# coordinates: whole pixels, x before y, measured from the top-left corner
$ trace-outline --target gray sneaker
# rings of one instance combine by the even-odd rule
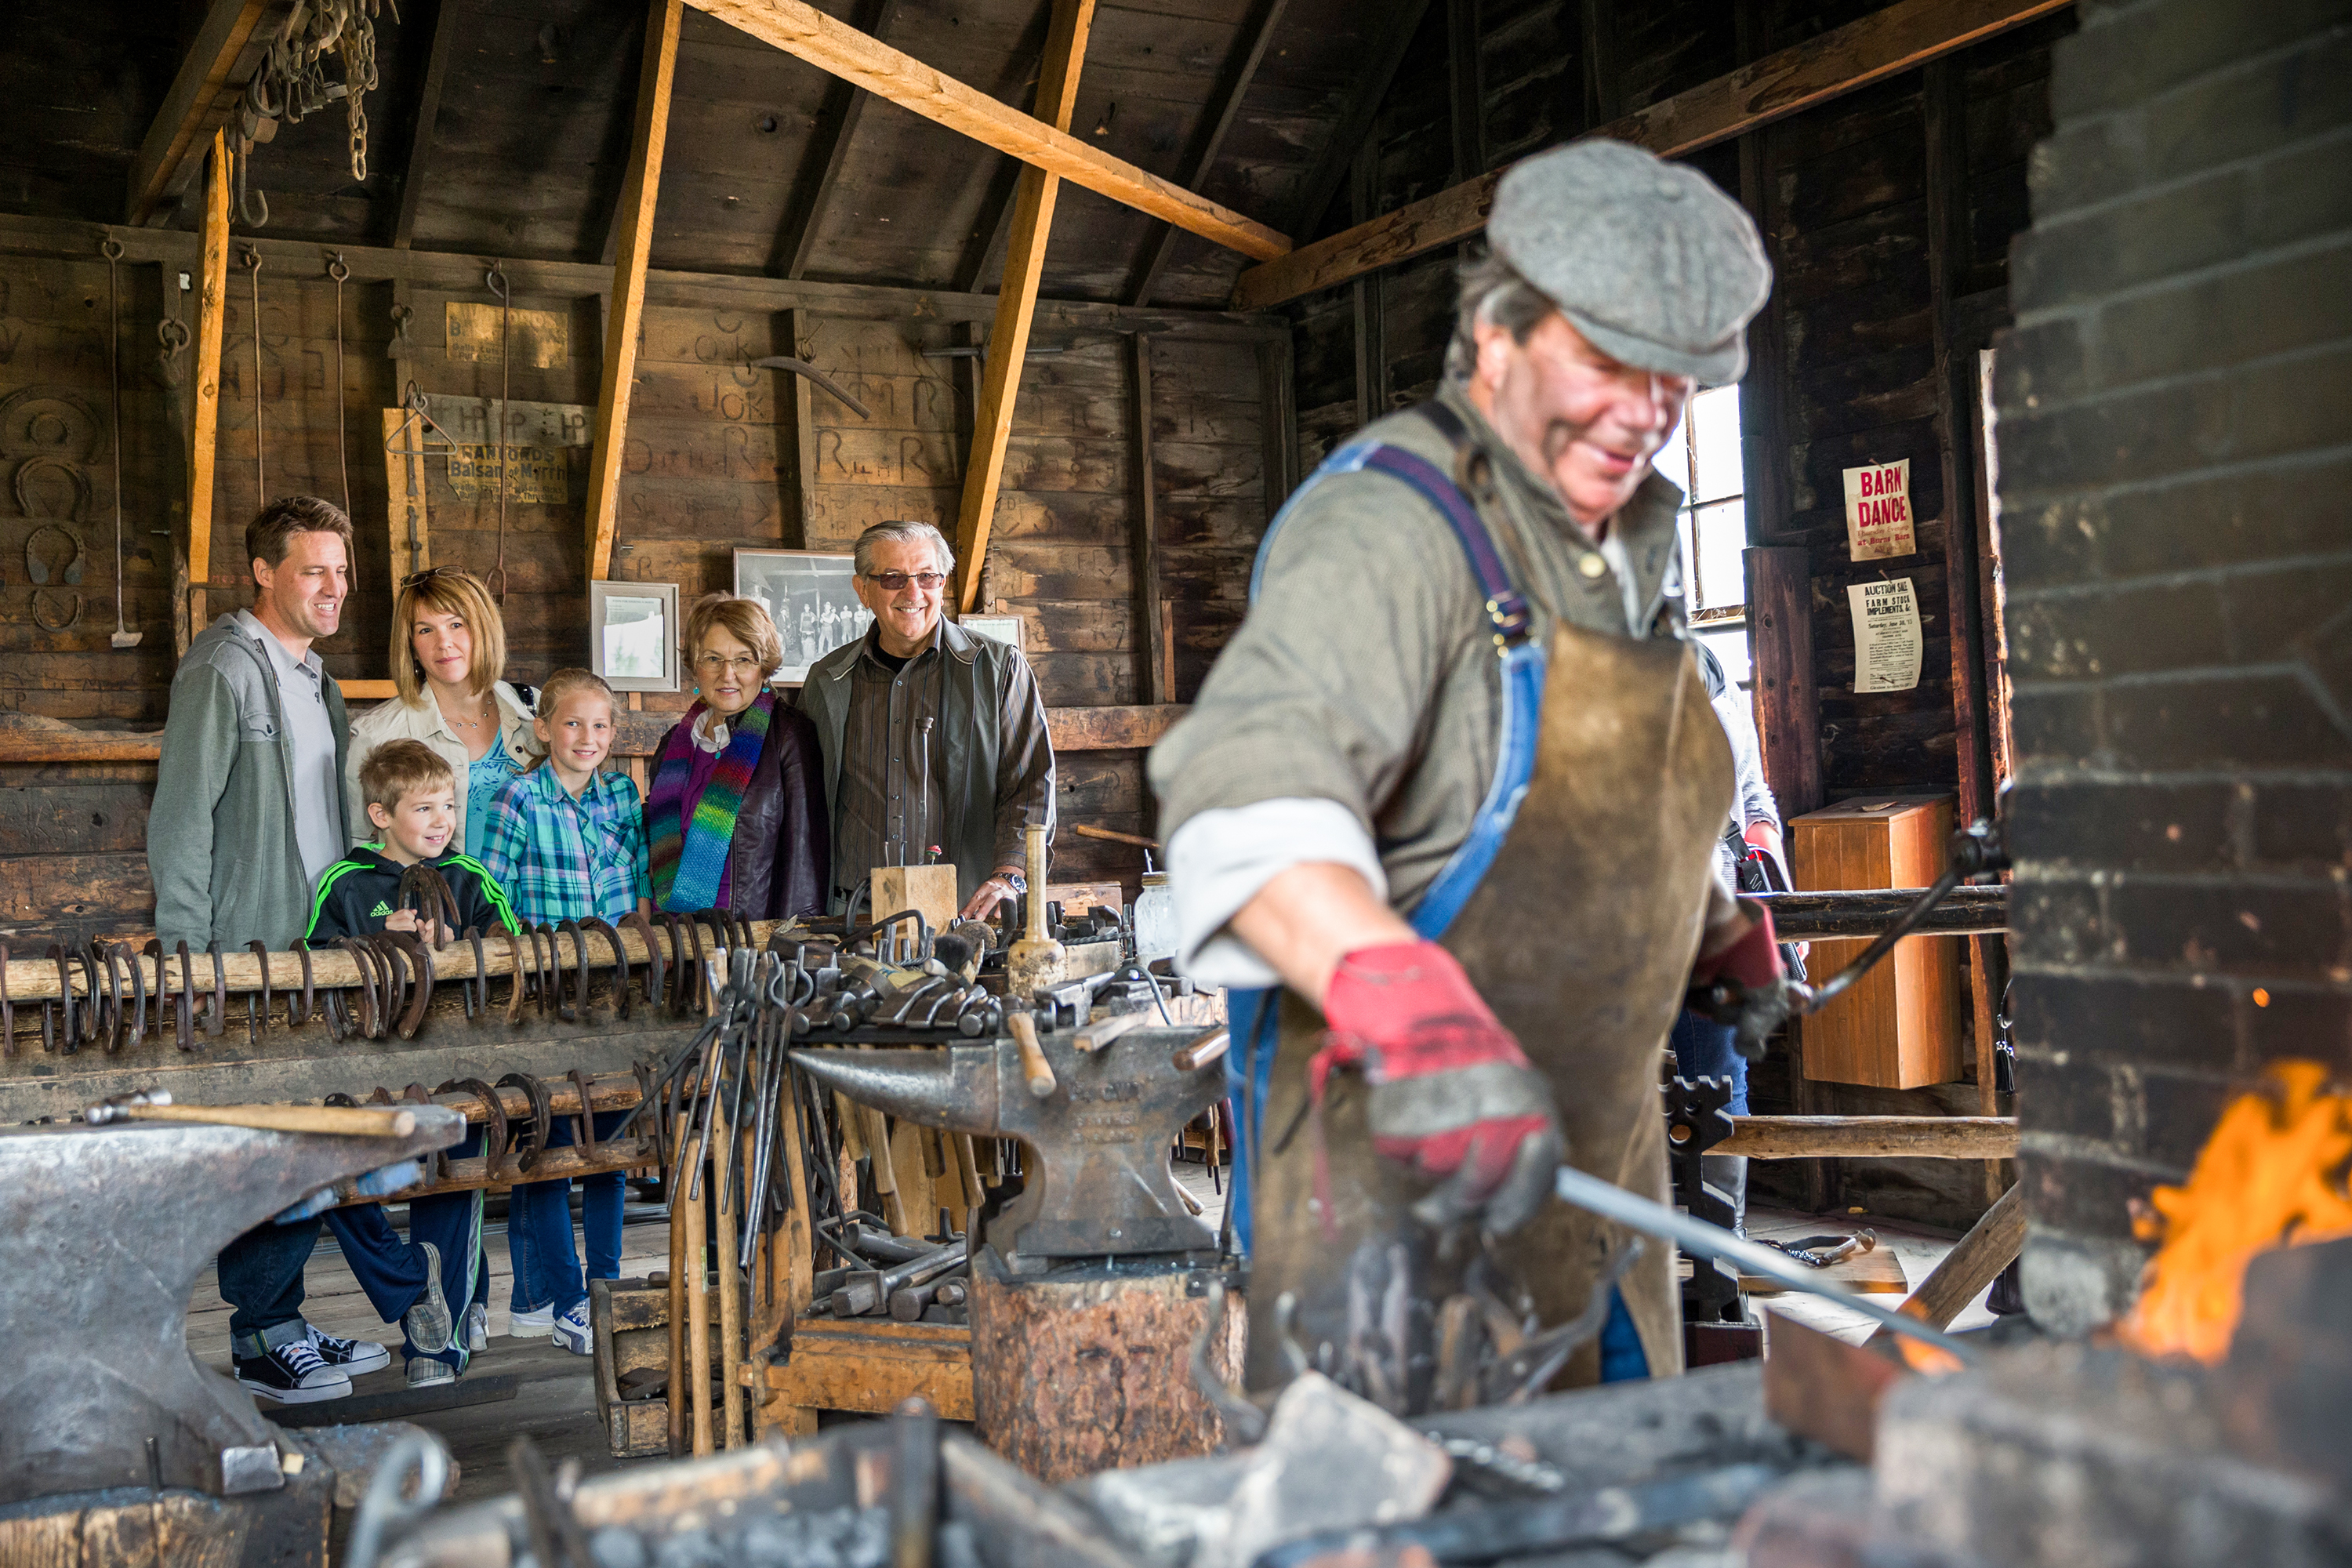
[[[488,1310],[486,1303],[478,1301],[468,1305],[465,1316],[467,1342],[469,1352],[479,1353],[487,1351],[488,1343]]]
[[[403,1326],[411,1346],[416,1351],[437,1352],[447,1350],[452,1344],[453,1321],[441,1284],[441,1262],[436,1246],[428,1242],[418,1243],[426,1256],[427,1279],[424,1291],[403,1317]],[[415,1385],[416,1360],[410,1361],[410,1382]]]
[[[425,1356],[409,1358],[406,1363],[406,1386],[412,1389],[456,1383],[457,1376],[456,1369],[444,1362]]]

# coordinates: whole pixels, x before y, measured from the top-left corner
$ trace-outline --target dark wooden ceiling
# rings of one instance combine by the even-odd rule
[[[643,0],[401,0],[401,20],[378,19],[381,86],[364,100],[371,131],[366,180],[351,178],[341,105],[280,130],[252,159],[252,179],[269,202],[266,237],[393,244],[407,185],[416,185],[410,245],[424,250],[594,262],[605,258],[629,145],[645,19]],[[993,288],[1017,166],[978,144],[884,101],[854,96],[832,77],[688,8],[679,53],[651,263],[656,268],[967,289]],[[1295,235],[1314,231],[1323,213],[1300,211],[1308,192],[1330,192],[1353,149],[1337,147],[1352,107],[1426,9],[1426,0],[1150,0],[1097,8],[1072,131],[1114,154]],[[116,222],[131,163],[206,6],[205,2],[15,0],[0,56],[0,211]],[[1034,88],[1051,0],[818,0],[825,10],[1002,100],[1026,108]],[[1064,184],[1045,278],[1051,298],[1134,300],[1164,226],[1087,191]],[[1244,258],[1180,234],[1150,290],[1152,304],[1220,305]],[[1189,179],[1223,96],[1269,12],[1276,17],[1218,153],[1197,182]],[[451,28],[433,138],[414,169],[409,153],[437,26]],[[194,186],[169,223],[194,226]]]

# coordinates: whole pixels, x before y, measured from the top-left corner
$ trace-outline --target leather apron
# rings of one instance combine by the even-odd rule
[[[1659,1083],[1664,1046],[1683,998],[1708,902],[1715,836],[1735,796],[1734,760],[1686,645],[1603,635],[1561,623],[1550,639],[1531,775],[1501,847],[1440,938],[1549,1083],[1573,1164],[1636,1193],[1671,1202]],[[1554,1198],[1524,1227],[1484,1250],[1472,1226],[1440,1236],[1407,1213],[1432,1185],[1371,1150],[1361,1077],[1333,1073],[1319,1113],[1309,1114],[1307,1064],[1324,1040],[1320,1014],[1286,990],[1249,1179],[1252,1221],[1248,1387],[1275,1387],[1305,1363],[1397,1410],[1420,1411],[1432,1404],[1441,1305],[1472,1281],[1549,1328],[1581,1313],[1602,1268],[1631,1236]],[[1651,1242],[1619,1285],[1654,1376],[1679,1374],[1684,1361],[1673,1249]],[[1575,1352],[1553,1387],[1599,1382],[1600,1335]]]

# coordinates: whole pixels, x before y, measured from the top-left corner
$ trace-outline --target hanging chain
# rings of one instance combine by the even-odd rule
[[[253,335],[253,374],[252,395],[256,453],[257,508],[266,505],[262,398],[261,329],[258,288],[258,279],[263,259],[257,247],[247,245],[241,252],[240,262],[248,271],[251,290],[250,324]]]
[[[274,134],[276,121],[296,123],[338,99],[345,100],[351,174],[356,183],[367,179],[368,123],[362,98],[381,84],[373,19],[387,6],[395,24],[400,20],[395,0],[308,0],[295,5],[267,46],[262,62],[247,83],[241,104],[236,139],[240,210],[248,226],[257,228],[268,223],[268,203],[260,191],[246,191],[247,164],[255,145]],[[331,52],[340,58],[344,80],[329,82],[324,61]]]
[[[507,432],[509,395],[510,380],[510,300],[509,285],[500,262],[493,261],[486,276],[487,287],[499,297],[501,306],[501,388],[498,411],[498,546],[493,568],[487,584],[498,603],[504,604],[509,581],[504,564],[507,495],[509,488]]]
[[[348,467],[348,433],[345,403],[343,323],[343,286],[351,272],[340,253],[334,253],[326,270],[335,285],[335,367],[337,403],[338,458],[341,480],[344,514],[349,519],[352,508]]]

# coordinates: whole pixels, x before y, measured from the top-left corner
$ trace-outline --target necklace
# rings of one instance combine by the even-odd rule
[[[458,718],[449,712],[446,708],[443,708],[442,712],[446,721],[457,728],[468,731],[478,731],[483,726],[480,719],[469,720]],[[495,700],[487,694],[481,699],[481,705],[478,711],[488,713]]]

